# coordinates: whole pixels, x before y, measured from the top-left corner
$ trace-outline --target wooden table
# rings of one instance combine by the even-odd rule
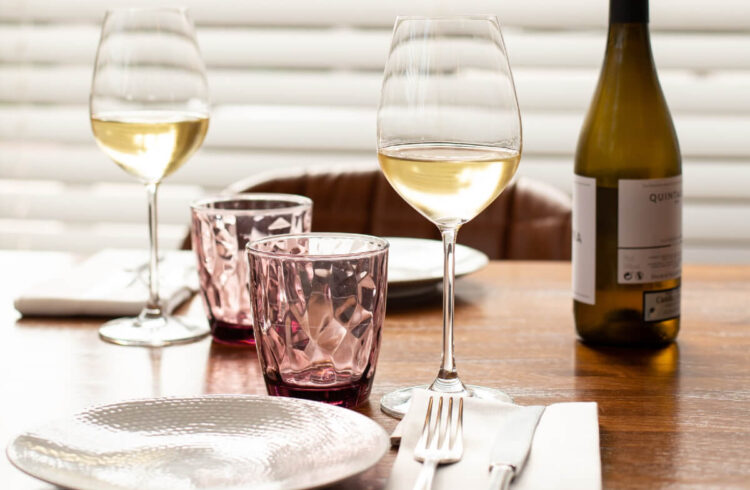
[[[678,343],[660,351],[593,349],[576,341],[571,312],[569,263],[495,263],[457,283],[456,348],[458,367],[465,382],[503,388],[520,404],[594,400],[599,403],[604,488],[750,488],[750,266],[685,266],[684,271],[682,331]],[[1,252],[0,261],[4,276],[0,296],[0,440],[5,445],[16,432],[89,406],[138,397],[219,393],[265,394],[254,350],[217,346],[207,339],[193,344],[153,349],[114,346],[98,340],[97,329],[102,320],[20,318],[11,305],[16,290],[57,270],[71,258],[63,254]],[[378,411],[378,399],[386,392],[403,386],[429,382],[436,373],[441,349],[439,300],[418,305],[389,308],[372,398],[360,411],[376,420],[389,432],[396,422]],[[389,473],[396,451],[390,451],[375,468],[339,487],[344,488],[381,488]],[[14,469],[4,458],[0,458],[0,487],[14,490],[52,488]],[[189,306],[189,314],[202,315],[198,300]]]

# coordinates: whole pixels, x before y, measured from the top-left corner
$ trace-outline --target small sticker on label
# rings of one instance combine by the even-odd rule
[[[644,321],[649,322],[660,321],[680,317],[680,287],[667,290],[655,291],[645,291],[643,294],[643,311]]]

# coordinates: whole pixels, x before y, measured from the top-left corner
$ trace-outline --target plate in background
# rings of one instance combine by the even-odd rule
[[[440,241],[434,240],[398,237],[383,237],[390,243],[389,254],[388,283],[388,297],[393,299],[421,295],[435,291],[435,285],[442,283],[443,273],[443,247]],[[486,254],[473,248],[458,244],[455,250],[455,269],[457,278],[481,269],[489,263],[489,259]]]

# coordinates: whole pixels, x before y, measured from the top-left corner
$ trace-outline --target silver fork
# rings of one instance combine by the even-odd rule
[[[439,397],[436,417],[432,417],[434,397],[430,396],[421,436],[414,450],[415,459],[423,463],[422,468],[413,489],[427,490],[431,488],[437,465],[457,462],[461,459],[463,451],[463,397],[458,397],[458,412],[455,422],[453,416],[454,396],[448,399],[447,417],[442,417],[444,397]]]

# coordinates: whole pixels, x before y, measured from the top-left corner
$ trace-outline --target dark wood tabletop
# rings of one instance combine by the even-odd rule
[[[596,401],[599,405],[603,481],[605,488],[750,488],[750,266],[684,266],[682,330],[676,343],[659,351],[587,347],[576,340],[571,311],[570,263],[492,262],[488,267],[459,281],[456,290],[456,360],[463,381],[505,389],[520,405],[573,401]],[[141,397],[223,393],[266,394],[254,349],[225,347],[207,340],[159,349],[114,346],[99,340],[97,330],[103,319],[23,318],[13,309],[12,298],[24,287],[57,271],[72,259],[64,253],[0,252],[0,265],[4,272],[0,295],[0,440],[6,445],[17,432],[90,406]],[[378,401],[384,393],[397,388],[430,382],[437,370],[441,346],[441,311],[439,298],[429,298],[405,304],[389,305],[372,397],[360,410],[391,432],[397,422],[378,411]],[[336,487],[340,488],[381,488],[390,471],[396,452],[392,449],[373,469]],[[53,488],[18,471],[4,458],[0,458],[0,488],[17,490]],[[189,315],[203,315],[199,300],[184,307]]]

